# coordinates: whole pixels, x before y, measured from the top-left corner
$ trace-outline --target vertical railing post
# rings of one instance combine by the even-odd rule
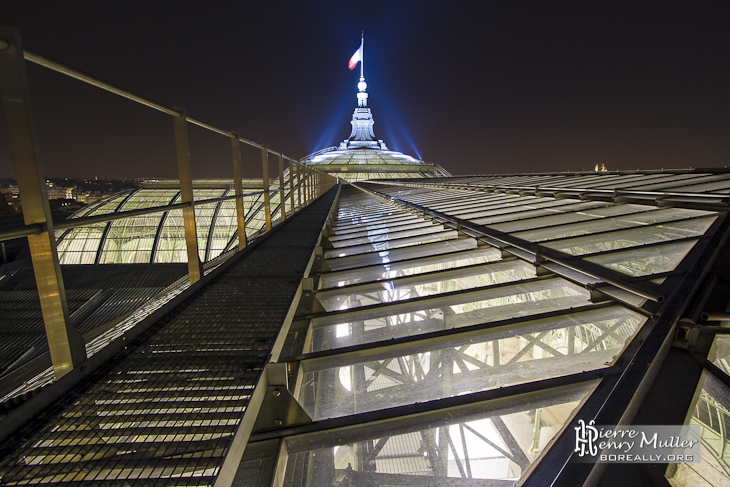
[[[299,184],[300,188],[300,207],[303,209],[306,205],[306,165],[300,163],[299,172],[300,180]]]
[[[313,188],[314,190],[313,181],[313,169],[310,167],[308,167],[308,205],[309,203],[310,205],[314,198],[313,197]]]
[[[263,176],[264,196],[265,218],[266,231],[270,231],[272,229],[270,200],[269,187],[269,179],[268,156],[268,150],[265,144],[262,148],[262,170]]]
[[[293,176],[293,159],[289,158],[289,177],[290,199],[290,206],[292,216],[295,212],[295,204]]]
[[[319,172],[315,168],[314,173],[314,196],[311,200],[316,200],[319,195]]]
[[[305,165],[304,167],[305,173],[305,205],[308,205],[310,200],[311,188],[311,171],[309,167]]]
[[[283,170],[283,154],[279,153],[278,159],[279,165],[279,194],[281,214],[281,219],[282,223],[285,220],[286,216],[285,206],[286,204],[285,192]]]
[[[302,173],[301,166],[302,166],[300,162],[296,162],[297,174],[297,185],[298,191],[297,189],[298,199],[298,211],[301,211],[302,207]]]
[[[174,107],[174,110],[181,114],[173,118],[181,196],[181,202],[191,204],[183,208],[183,217],[188,264],[190,284],[195,283],[203,277],[203,270],[199,255],[195,217],[193,188],[187,129],[187,120],[184,107]]]
[[[312,201],[316,200],[317,194],[317,173],[316,169],[312,169]]]
[[[311,169],[311,200],[309,200],[313,202],[316,198],[316,171],[315,169]]]
[[[247,243],[247,239],[245,227],[245,216],[242,192],[242,176],[241,161],[240,144],[238,134],[234,132],[231,141],[233,167],[234,189],[236,197],[235,201],[236,205],[237,227],[239,239],[239,250],[245,249]]]
[[[41,225],[41,234],[27,236],[29,247],[55,377],[60,378],[86,359],[85,345],[82,336],[71,326],[63,280],[58,257],[52,218],[47,195],[47,189],[39,157],[30,101],[30,94],[23,52],[19,33],[15,28],[1,27],[0,34],[4,49],[0,48],[0,93],[9,139],[9,144],[22,205],[25,225]]]

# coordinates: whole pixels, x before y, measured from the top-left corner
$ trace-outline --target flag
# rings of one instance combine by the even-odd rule
[[[363,45],[361,42],[361,46],[358,49],[352,56],[349,61],[348,66],[350,70],[354,70],[357,65],[358,62],[362,62],[363,56]]]

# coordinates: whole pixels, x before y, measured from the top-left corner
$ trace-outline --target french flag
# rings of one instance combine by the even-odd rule
[[[363,56],[363,44],[361,41],[361,45],[358,49],[352,56],[349,61],[348,66],[350,70],[354,70],[357,65],[358,62],[362,62]]]

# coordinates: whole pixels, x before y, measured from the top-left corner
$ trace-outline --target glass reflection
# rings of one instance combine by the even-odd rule
[[[388,339],[496,321],[586,305],[591,297],[587,290],[562,279],[555,278],[534,280],[442,297],[436,296],[428,300],[411,300],[372,309],[357,310],[324,316],[312,320],[313,337],[310,351],[323,350]]]
[[[604,308],[528,322],[492,330],[467,333],[455,339],[438,339],[437,343],[415,344],[407,350],[371,351],[366,358],[318,359],[305,361],[303,381],[299,395],[300,402],[313,419],[318,420],[491,389],[605,367],[614,361],[646,318],[619,306]]]
[[[283,469],[283,485],[300,487],[329,486],[413,486],[514,485],[546,448],[550,441],[572,415],[580,400],[588,394],[593,382],[559,390],[519,404],[501,405],[498,410],[494,404],[483,403],[452,411],[438,419],[399,418],[397,423],[369,424],[340,434],[312,435],[286,440],[287,457]],[[489,483],[475,483],[472,479],[491,479]]]

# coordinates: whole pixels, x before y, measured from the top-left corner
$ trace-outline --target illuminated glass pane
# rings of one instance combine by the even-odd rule
[[[569,223],[574,223],[580,221],[589,221],[602,219],[608,217],[645,211],[651,209],[651,207],[636,205],[617,205],[589,209],[580,211],[536,218],[492,225],[491,228],[508,233]]]
[[[356,307],[408,299],[473,288],[486,286],[535,277],[535,267],[522,261],[513,260],[481,266],[476,266],[463,269],[454,269],[424,276],[415,276],[366,284],[345,290],[334,289],[329,291],[319,291],[316,296],[318,300],[327,311],[348,309]]]
[[[383,224],[375,225],[376,229],[369,226],[356,228],[355,231],[349,232],[335,232],[338,234],[327,237],[330,242],[335,246],[335,242],[341,242],[344,240],[377,235],[388,233],[390,231],[399,231],[418,229],[430,227],[434,224],[429,220],[416,220],[414,223],[407,220],[400,224],[386,225]],[[367,228],[363,230],[359,230],[362,228]]]
[[[399,238],[392,236],[384,235],[365,238],[372,241],[371,243],[355,245],[348,247],[336,248],[325,252],[325,258],[340,257],[362,254],[372,252],[380,252],[410,246],[456,238],[459,233],[455,230],[447,230],[441,231],[429,232],[423,235],[418,235]],[[439,225],[432,228],[436,230],[444,228]],[[400,235],[406,234],[409,232],[400,232]]]
[[[305,361],[303,383],[300,393],[300,402],[313,419],[318,420],[470,393],[606,367],[621,353],[626,343],[645,321],[645,317],[618,306],[604,308],[474,332],[403,346],[389,352],[375,350],[355,358],[324,358]]]
[[[60,264],[92,264],[96,262],[96,258],[104,231],[108,223],[97,223],[71,229],[67,233],[63,230],[54,232],[57,238],[64,236],[58,240],[57,245]],[[74,217],[92,216],[112,213],[116,211],[120,204],[128,197],[127,193],[90,206],[78,212]]]
[[[544,202],[536,203],[530,202],[518,205],[498,207],[487,212],[482,212],[465,215],[464,218],[468,218],[476,223],[483,224],[489,224],[520,219],[549,215],[580,210],[600,207],[605,205],[598,202],[583,202],[567,199],[544,198],[539,200]]]
[[[367,424],[336,434],[313,434],[285,440],[287,456],[280,462],[285,486],[316,487],[327,485],[367,485],[394,486],[431,485],[432,480],[439,479],[439,485],[459,485],[458,479],[490,479],[510,484],[518,480],[547,447],[550,441],[569,419],[580,402],[595,384],[589,383],[559,389],[549,394],[543,393],[528,402],[492,404],[482,403],[450,411],[448,415],[406,418],[375,424]]]
[[[671,464],[667,467],[666,476],[672,486],[679,487],[692,487],[700,485],[730,485],[730,389],[711,374],[705,370],[702,375],[692,404],[684,424],[701,426],[701,463],[689,463]]]
[[[690,237],[703,235],[714,221],[716,216],[685,221],[665,223],[660,225],[647,226],[613,232],[609,235],[601,234],[561,240],[557,242],[549,242],[542,244],[547,247],[574,255],[583,255],[625,248],[635,247],[647,244],[676,240]]]
[[[165,213],[161,210],[160,212],[117,220],[111,222],[102,250],[100,262],[104,264],[115,263],[147,263],[151,261],[154,242],[161,221]],[[179,192],[175,189],[168,190],[148,189],[141,189],[125,202],[119,211],[127,211],[169,205]]]
[[[345,247],[351,247],[356,245],[367,244],[384,241],[424,235],[434,234],[443,230],[443,225],[432,225],[422,226],[419,228],[403,228],[399,227],[378,229],[376,233],[367,232],[370,234],[362,236],[345,235],[338,239],[330,239],[331,244],[337,249]],[[403,225],[409,227],[412,225]]]
[[[381,264],[387,264],[408,259],[412,259],[429,256],[436,254],[445,254],[457,251],[476,248],[476,242],[473,238],[465,237],[459,237],[444,241],[411,246],[394,249],[388,249],[381,251],[329,259],[327,261],[328,266],[333,270],[339,270]]]
[[[501,259],[501,252],[494,248],[483,247],[478,249],[461,251],[416,259],[384,264],[378,264],[368,267],[361,267],[356,269],[331,272],[323,274],[320,279],[320,288],[326,288],[339,287],[359,283],[383,280],[390,278],[407,276],[483,263],[496,261]],[[472,239],[473,247],[476,247],[476,241]]]
[[[105,223],[98,223],[71,229],[61,241],[57,245],[59,260],[60,264],[91,264],[95,263],[96,257],[103,234],[107,224]]]
[[[591,221],[590,223],[567,224],[554,227],[523,231],[514,233],[513,236],[535,242],[610,231],[674,221],[705,216],[715,215],[714,212],[676,208],[660,209],[653,209],[649,207],[643,207],[647,211],[635,212],[630,212],[626,215],[614,216],[598,220]]]
[[[448,296],[435,296],[427,300],[408,301],[362,310],[357,310],[319,317],[312,320],[313,333],[312,350],[323,350],[424,333],[519,317],[589,304],[589,293],[583,288],[564,280],[555,278],[505,285]]]
[[[696,240],[672,243],[663,245],[618,252],[586,258],[585,260],[631,276],[644,276],[673,270],[684,258],[694,245]]]
[[[708,355],[708,360],[712,361],[716,365],[724,372],[730,376],[730,337],[718,335],[714,338],[714,342]]]
[[[563,206],[535,209],[524,209],[513,212],[499,211],[495,211],[492,216],[474,219],[474,223],[485,225],[492,225],[504,222],[513,222],[521,220],[526,220],[541,217],[545,217],[558,215],[562,213],[569,213],[595,209],[605,207],[607,204],[600,202],[579,202],[577,203],[567,204]],[[580,216],[576,221],[584,218]],[[569,202],[574,200],[563,200]]]
[[[222,203],[217,217],[214,223],[213,234],[210,247],[210,259],[216,258],[222,253],[237,230],[237,223],[236,204],[234,200],[230,200]]]

